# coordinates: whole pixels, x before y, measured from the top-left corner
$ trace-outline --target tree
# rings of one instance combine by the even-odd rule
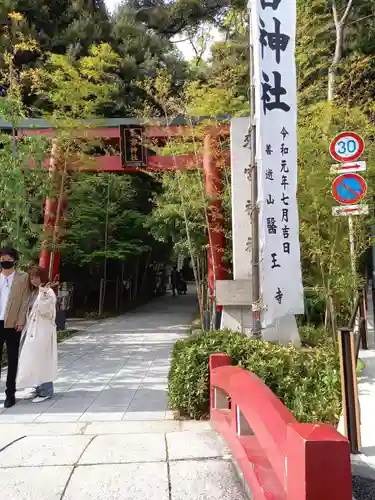
[[[33,39],[39,50],[31,50],[27,48],[18,51],[17,56],[14,60],[14,65],[20,74],[31,69],[43,68],[46,62],[46,54],[69,54],[70,59],[76,59],[87,54],[91,45],[109,41],[110,26],[108,15],[105,9],[103,0],[92,1],[74,0],[54,0],[47,2],[43,0],[6,0],[5,4],[0,7],[0,20],[2,28],[0,32],[0,49],[5,48],[9,51],[13,41],[9,39],[9,26],[16,30],[18,37]],[[25,80],[22,90],[22,100],[31,115],[39,115],[43,111],[40,107],[41,103],[37,102],[28,82]],[[10,16],[11,12],[18,13],[22,20],[15,26],[14,20],[10,23]],[[5,67],[0,55],[0,68]]]
[[[346,0],[344,5],[342,15],[339,11],[340,6],[336,0],[332,0],[332,11],[336,34],[335,47],[335,51],[333,59],[328,72],[328,101],[332,101],[334,99],[335,83],[337,72],[337,68],[341,61],[343,56],[344,46],[344,30],[353,5],[353,0]]]
[[[121,82],[118,72],[120,61],[119,55],[114,52],[109,44],[104,43],[97,46],[90,47],[88,55],[76,60],[72,59],[66,55],[49,54],[43,68],[36,68],[28,72],[32,85],[32,90],[38,98],[38,105],[41,109],[48,110],[51,116],[59,119],[68,118],[72,120],[83,120],[98,116],[102,116],[115,106],[116,100],[121,88]]]
[[[360,106],[368,112],[372,113],[371,104],[374,95],[373,76],[375,68],[374,54],[375,50],[374,37],[375,23],[374,10],[375,4],[374,0],[368,0],[358,3],[352,3],[348,0],[342,1],[313,0],[309,2],[297,0],[297,63],[299,87],[301,103],[307,105],[334,97],[336,101],[352,106]]]
[[[0,237],[2,244],[6,243],[11,244],[18,248],[22,256],[22,263],[29,262],[38,255],[43,226],[43,202],[49,192],[50,186],[43,163],[45,154],[48,149],[48,142],[43,138],[35,136],[18,141],[15,156],[10,134],[0,133],[1,154],[0,185],[0,190],[2,194],[0,202]],[[7,113],[8,103],[5,98],[0,98],[0,118],[6,120],[10,119]],[[34,159],[34,167],[30,169],[30,158]]]
[[[109,18],[103,0],[5,0],[2,10],[6,17],[10,11],[19,12],[25,19],[27,28],[40,47],[42,52],[65,53],[70,52],[77,56],[86,55],[90,45],[107,42],[110,30]]]
[[[194,28],[198,26],[203,22],[214,22],[218,24],[229,9],[229,6],[238,7],[244,7],[246,3],[242,0],[236,0],[229,2],[229,0],[207,0],[203,1],[197,0],[176,0],[172,1],[164,0],[130,0],[133,7],[137,9],[137,18],[142,22],[146,23],[148,27],[156,30],[165,36],[170,37],[180,33],[189,28]]]
[[[111,33],[111,24],[105,4],[105,0],[70,0],[70,4],[67,14],[67,25],[62,34],[60,45],[56,50],[51,46],[50,52],[69,53],[71,56],[80,57],[88,55],[92,46],[111,42],[110,31]],[[59,0],[55,3],[59,4]]]
[[[7,127],[0,131],[0,138],[2,165],[0,171],[0,190],[2,194],[0,202],[0,221],[1,241],[11,243],[19,249],[24,263],[33,258],[38,250],[43,221],[42,212],[43,202],[51,187],[44,166],[45,155],[49,147],[48,142],[45,138],[36,136],[32,137],[18,138],[16,132],[20,121],[25,115],[25,110],[21,102],[23,75],[17,68],[16,61],[20,53],[37,51],[37,46],[34,40],[26,37],[19,28],[23,26],[24,18],[18,13],[10,13],[4,32],[5,44],[0,72],[0,84],[3,92],[0,98],[0,118]]]
[[[227,201],[231,198],[229,192],[230,177],[222,153],[227,147],[226,137],[220,138],[213,153],[218,163],[223,162],[223,189],[211,199],[206,192],[202,164],[202,160],[205,138],[211,129],[219,124],[214,117],[194,126],[194,114],[189,116],[189,112],[195,113],[202,104],[202,95],[197,96],[194,88],[186,87],[182,99],[176,99],[169,90],[171,86],[171,77],[164,72],[160,72],[154,81],[146,81],[145,90],[151,95],[156,107],[163,110],[161,116],[164,123],[170,124],[177,114],[184,114],[190,133],[179,139],[168,137],[165,146],[161,148],[161,153],[173,156],[190,152],[193,158],[188,172],[177,171],[162,176],[163,191],[155,199],[155,206],[148,225],[154,237],[163,242],[172,241],[176,256],[180,255],[189,256],[195,279],[200,305],[201,318],[203,322],[203,312],[213,305],[208,299],[207,260],[208,255],[214,262],[213,243],[209,226],[220,219],[220,227],[226,223],[226,228],[230,228],[230,218],[225,218],[212,202],[218,199]],[[207,98],[205,111],[206,117],[215,112],[210,106],[211,100]],[[213,272],[213,286],[216,287],[215,266]],[[151,117],[155,115],[153,110],[147,109]],[[227,214],[231,212],[226,202]],[[230,229],[225,235],[231,236]],[[213,289],[215,301],[217,295]],[[212,312],[216,311],[216,307],[212,307]]]
[[[305,106],[327,98],[328,76],[328,72],[331,56],[333,49],[332,17],[327,0],[314,0],[310,2],[305,2],[302,0],[297,0],[297,39],[296,54],[298,86],[301,103]]]
[[[202,192],[202,186],[196,176],[202,173],[191,171],[193,172],[177,172],[173,174],[163,174],[162,179],[162,193],[156,196],[154,200],[155,207],[149,218],[147,226],[155,239],[164,243],[172,243],[175,258],[181,255],[189,258],[194,274],[200,305],[201,318],[203,322],[203,312],[207,307],[207,258],[208,246],[206,213],[208,209],[208,200]]]
[[[64,238],[64,251],[69,260],[79,265],[83,265],[105,260],[112,260],[123,261],[135,256],[140,255],[150,250],[147,235],[144,229],[145,215],[133,208],[138,194],[134,189],[134,181],[131,176],[124,175],[120,176],[108,174],[91,174],[77,173],[69,191],[69,201],[67,219],[67,226]]]
[[[221,116],[245,116],[249,114],[249,106],[245,99],[241,96],[236,95],[235,89],[232,87],[227,88],[210,84],[202,83],[197,80],[187,84],[185,88],[185,95],[188,99],[186,102],[186,109],[188,116],[195,117],[208,117],[213,118]]]
[[[99,305],[99,313],[103,311],[104,305],[120,308],[121,298],[127,293],[130,301],[142,297],[152,297],[153,289],[151,268],[153,264],[165,263],[169,255],[169,245],[157,242],[147,228],[147,220],[152,208],[151,200],[158,186],[151,177],[144,174],[92,174],[77,173],[72,180],[68,193],[68,209],[66,215],[66,227],[61,248],[64,260],[63,269],[66,279],[74,279],[81,295],[85,296],[86,308]],[[92,296],[96,297],[93,304]]]
[[[137,11],[132,2],[124,2],[116,12],[113,19],[112,34],[114,50],[119,54],[121,61],[119,67],[119,71],[123,84],[122,93],[117,97],[120,104],[118,111],[122,116],[139,114],[144,106],[144,102],[150,100],[150,95],[144,92],[142,82],[147,79],[154,79],[160,70],[165,70],[171,77],[173,84],[170,90],[175,96],[179,94],[188,76],[188,64],[182,60],[181,56],[169,39],[137,19]],[[155,106],[155,102],[149,102],[150,105]]]

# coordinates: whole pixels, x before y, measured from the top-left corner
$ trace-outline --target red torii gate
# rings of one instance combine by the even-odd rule
[[[208,233],[210,244],[208,254],[208,282],[213,295],[215,288],[214,284],[215,280],[224,280],[227,276],[227,269],[222,263],[225,247],[225,240],[223,224],[223,213],[219,194],[222,184],[220,166],[214,147],[218,136],[229,133],[229,128],[227,124],[207,127],[207,131],[204,139],[204,152],[201,159],[204,172],[205,193],[212,198],[211,204],[213,209],[209,222]],[[102,172],[123,174],[138,171],[164,171],[183,170],[196,168],[197,159],[195,154],[188,154],[169,156],[152,155],[148,156],[146,166],[142,168],[125,167],[121,153],[114,155],[105,155],[94,158],[89,165],[83,167],[82,171]],[[121,131],[123,126],[132,126],[140,128],[141,124],[133,119],[108,119],[106,120],[88,121],[84,123],[85,127],[76,135],[82,138],[98,138],[106,144],[120,151]],[[186,123],[183,119],[168,126],[162,125],[143,126],[143,136],[147,141],[162,142],[180,137],[188,139],[193,137],[192,125]],[[18,136],[39,135],[55,136],[56,132],[52,125],[43,120],[32,119],[21,122],[18,131]],[[44,220],[45,232],[51,231],[55,227],[56,219],[65,206],[59,206],[59,199],[55,197],[46,199]],[[51,269],[52,278],[58,276],[60,267],[60,254],[58,248],[54,252],[51,266],[51,252],[44,248],[40,254],[40,265],[47,269]],[[54,162],[54,153],[52,149],[50,161],[50,172],[57,168]],[[229,156],[225,159],[229,162]]]

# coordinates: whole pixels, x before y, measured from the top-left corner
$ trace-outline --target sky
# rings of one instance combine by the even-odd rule
[[[105,0],[107,5],[109,9],[110,10],[112,11],[120,2],[120,0]]]
[[[182,51],[183,55],[186,60],[190,60],[194,58],[195,54],[191,44],[187,41],[178,43],[177,41],[176,46]],[[105,0],[105,1],[110,12],[114,12],[113,11],[121,2],[121,0]],[[214,33],[214,39],[217,40],[219,36],[218,33]],[[208,50],[204,57],[206,58],[209,54],[209,48]]]

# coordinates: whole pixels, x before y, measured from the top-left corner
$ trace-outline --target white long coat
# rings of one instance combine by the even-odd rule
[[[21,347],[16,385],[18,390],[20,389],[36,387],[46,382],[53,382],[57,377],[57,337],[55,321],[56,311],[56,296],[52,289],[40,287],[39,292],[28,317],[21,341]]]

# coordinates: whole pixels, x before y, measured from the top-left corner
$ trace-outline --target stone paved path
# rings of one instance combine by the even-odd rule
[[[22,399],[13,409],[0,411],[0,423],[22,422],[105,421],[134,420],[161,420],[172,417],[167,410],[167,401],[166,392],[171,348],[177,339],[181,338],[190,324],[196,312],[196,298],[192,294],[185,297],[176,297],[166,296],[121,317],[97,323],[83,332],[59,345],[59,378],[55,384],[56,395],[53,399],[37,405]],[[17,397],[22,398],[27,393],[20,393]],[[2,391],[0,399],[5,399]],[[1,391],[5,390],[2,382]]]
[[[175,422],[167,408],[166,390],[171,348],[176,340],[183,336],[196,311],[196,299],[192,295],[185,297],[165,297],[120,318],[104,321],[59,345],[60,376],[56,384],[57,394],[53,400],[37,405],[23,399],[11,410],[2,410],[0,417],[0,498],[11,498],[17,500],[246,500],[243,491],[235,475],[226,449],[207,422]]]

